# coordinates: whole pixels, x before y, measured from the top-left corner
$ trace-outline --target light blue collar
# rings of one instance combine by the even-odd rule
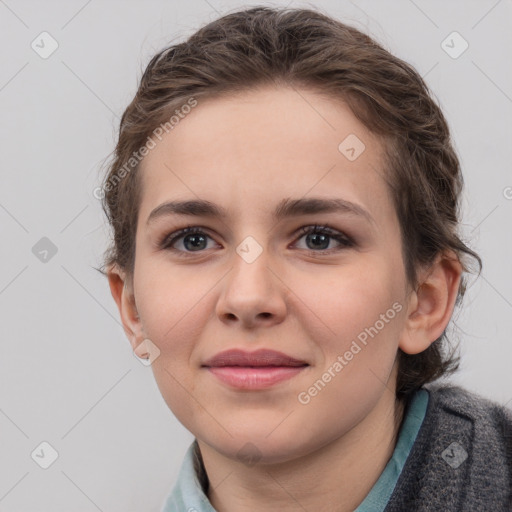
[[[402,424],[395,449],[383,472],[364,500],[354,512],[382,512],[385,508],[394,489],[400,474],[413,445],[426,413],[429,397],[427,389],[419,389],[412,398],[407,413]],[[194,451],[198,442],[195,439],[186,452],[177,481],[171,493],[167,498],[161,512],[216,512],[203,491],[199,480],[194,468]]]
[[[414,443],[425,416],[429,397],[427,389],[420,389],[415,393],[410,402],[409,409],[401,427],[394,451],[384,470],[364,500],[357,508],[354,512],[382,512],[388,503],[396,484]]]
[[[210,503],[203,491],[201,485],[194,468],[194,451],[196,450],[197,440],[194,440],[185,454],[177,481],[171,493],[166,500],[162,512],[216,512]]]

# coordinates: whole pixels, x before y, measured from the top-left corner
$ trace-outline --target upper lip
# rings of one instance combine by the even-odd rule
[[[308,365],[305,361],[297,359],[277,351],[266,349],[261,349],[251,352],[238,349],[231,349],[219,353],[206,361],[202,366],[212,367],[233,366],[262,366],[290,366],[294,367]]]

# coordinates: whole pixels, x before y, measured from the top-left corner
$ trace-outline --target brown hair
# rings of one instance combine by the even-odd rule
[[[447,122],[420,75],[409,65],[391,54],[366,35],[354,28],[313,10],[257,7],[229,14],[204,26],[184,42],[170,46],[153,57],[144,72],[136,95],[123,114],[113,160],[103,182],[103,207],[113,231],[113,243],[105,255],[105,266],[116,264],[132,278],[135,258],[135,238],[141,187],[138,177],[139,159],[133,158],[147,142],[158,126],[163,125],[178,108],[198,99],[236,93],[267,84],[307,88],[333,99],[340,98],[348,104],[357,118],[370,130],[382,138],[386,151],[387,182],[391,190],[401,228],[403,256],[409,283],[417,287],[417,269],[432,264],[436,256],[444,251],[453,251],[462,263],[464,273],[469,269],[463,257],[472,256],[482,266],[481,257],[465,245],[458,234],[459,200],[463,182],[458,159],[451,143]],[[397,398],[401,399],[420,386],[458,368],[458,357],[448,353],[442,341],[447,337],[445,331],[429,348],[417,355],[409,355],[399,350]],[[456,303],[460,304],[467,285],[462,276]]]

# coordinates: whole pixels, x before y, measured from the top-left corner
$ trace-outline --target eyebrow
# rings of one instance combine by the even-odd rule
[[[311,197],[296,199],[286,198],[280,201],[272,214],[272,218],[276,221],[296,216],[321,213],[339,213],[356,215],[365,219],[372,224],[376,224],[370,213],[361,206],[352,202],[339,198],[319,198]],[[174,215],[211,217],[215,218],[224,219],[228,216],[227,210],[220,206],[206,200],[185,200],[183,201],[172,201],[166,202],[156,207],[150,214],[147,220],[147,225],[153,222],[158,218]]]

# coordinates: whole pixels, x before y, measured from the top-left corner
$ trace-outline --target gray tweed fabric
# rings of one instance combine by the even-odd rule
[[[434,384],[425,386],[429,390],[430,398],[426,414],[418,435],[384,512],[459,512],[512,512],[512,410],[460,387]]]

